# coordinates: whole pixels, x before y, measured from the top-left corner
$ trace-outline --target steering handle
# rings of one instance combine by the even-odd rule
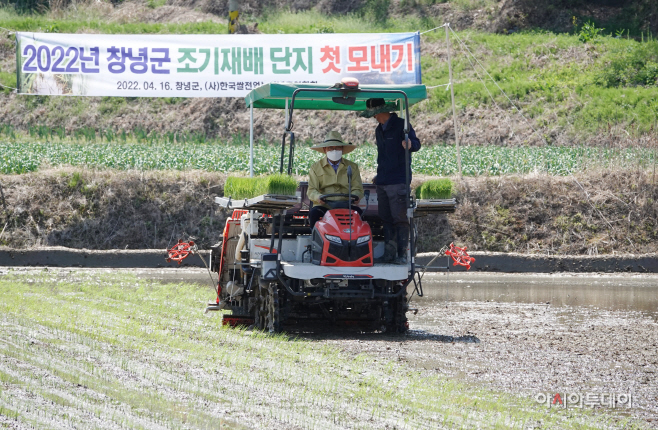
[[[324,194],[319,197],[320,200],[325,200],[325,202],[327,198],[338,197],[351,198],[353,202],[357,202],[360,198],[359,196],[353,194],[341,193],[332,193],[330,194]]]

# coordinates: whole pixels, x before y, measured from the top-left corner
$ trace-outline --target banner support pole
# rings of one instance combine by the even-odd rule
[[[253,177],[253,171],[254,149],[253,144],[254,134],[254,130],[253,101],[250,105],[250,161],[249,165],[250,173],[250,177]]]
[[[453,116],[453,122],[455,131],[456,153],[459,177],[461,178],[462,174],[461,158],[460,151],[459,138],[458,125],[456,113],[453,79],[452,75],[451,58],[451,47],[449,35],[449,29],[450,25],[448,22],[445,26],[447,48],[447,52],[449,72],[449,84],[451,93],[451,97]]]
[[[229,12],[229,16],[228,33],[230,34],[234,34],[238,31],[239,7],[239,0],[229,0],[228,5]]]

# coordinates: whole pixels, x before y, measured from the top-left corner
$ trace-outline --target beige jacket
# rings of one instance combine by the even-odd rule
[[[352,194],[359,196],[359,198],[363,198],[364,192],[359,169],[357,164],[344,158],[341,159],[338,169],[335,173],[333,168],[325,156],[311,166],[309,173],[309,178],[307,195],[312,202],[316,205],[327,207],[319,201],[319,197],[324,194],[339,193],[348,193],[348,186],[347,167],[352,166]]]

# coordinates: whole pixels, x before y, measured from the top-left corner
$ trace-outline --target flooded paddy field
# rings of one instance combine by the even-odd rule
[[[641,418],[653,428],[658,427],[658,276],[618,274],[592,275],[573,274],[533,275],[469,273],[456,275],[429,274],[424,277],[425,297],[412,299],[411,307],[418,311],[409,315],[411,329],[408,335],[393,345],[386,345],[372,338],[355,340],[348,348],[406,362],[411,366],[472,383],[483,383],[487,386],[541,400],[546,396],[551,404],[557,393],[571,395],[575,405],[587,400],[597,408],[615,410],[619,413]],[[603,405],[611,394],[632,396],[632,406],[618,404],[613,408]],[[346,349],[342,339],[326,339]]]
[[[494,275],[485,273],[427,274],[423,278],[425,297],[413,297],[409,334],[401,336],[328,328],[308,330],[290,326],[287,335],[271,336],[252,331],[221,328],[219,314],[203,314],[204,305],[212,296],[208,274],[202,270],[6,269],[0,269],[0,428],[548,428],[658,428],[658,391],[655,376],[658,369],[658,277],[646,275]],[[549,408],[537,399],[551,403],[558,392],[568,408]],[[594,406],[579,408],[576,396]],[[606,396],[615,395],[616,403],[610,405]],[[630,393],[631,406],[624,402]]]

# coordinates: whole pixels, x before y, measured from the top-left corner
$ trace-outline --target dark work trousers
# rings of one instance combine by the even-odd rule
[[[314,225],[324,216],[329,209],[325,207],[321,206],[314,206],[310,209],[309,216],[309,220],[311,229],[313,229]],[[353,211],[354,210],[361,216],[363,212],[361,208],[357,206],[352,206]]]
[[[385,243],[396,241],[398,256],[406,256],[406,253],[409,241],[409,233],[410,225],[407,216],[407,192],[408,188],[403,184],[396,184],[392,185],[377,185],[376,187],[378,202],[378,213],[383,223],[383,230]]]

